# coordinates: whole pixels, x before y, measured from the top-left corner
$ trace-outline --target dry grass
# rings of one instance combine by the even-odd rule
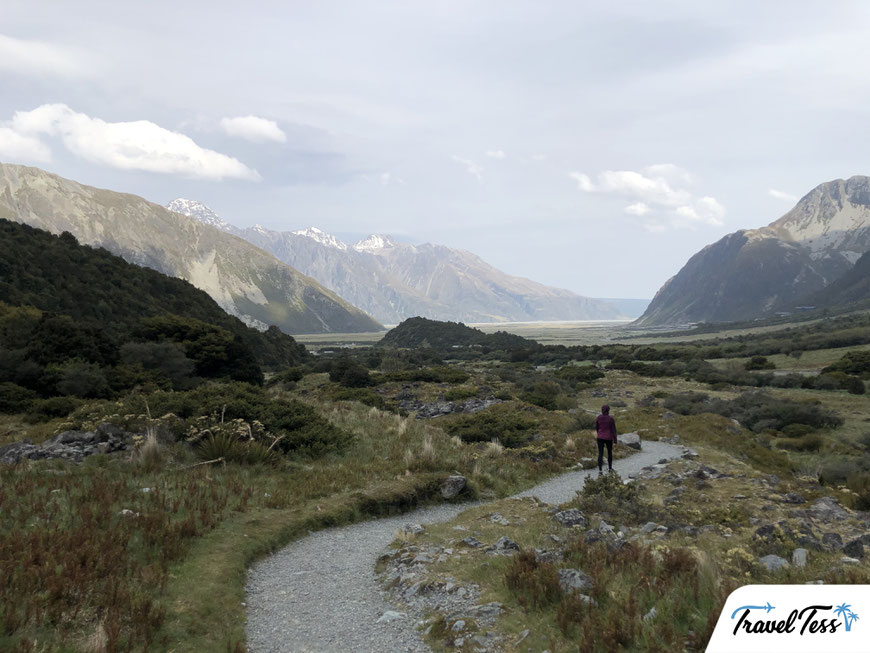
[[[502,456],[504,452],[504,447],[501,443],[498,438],[494,438],[489,442],[487,443],[483,455],[487,457],[494,458]]]

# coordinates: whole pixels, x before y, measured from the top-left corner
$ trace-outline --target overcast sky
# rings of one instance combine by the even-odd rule
[[[162,2],[3,0],[0,49],[0,161],[32,164],[87,184],[139,194],[162,205],[179,196],[203,201],[232,224],[293,230],[313,225],[334,233],[389,233],[470,250],[508,272],[596,297],[649,297],[700,248],[737,228],[758,227],[779,217],[816,184],[836,178],[870,173],[870,2],[552,2],[472,1]]]

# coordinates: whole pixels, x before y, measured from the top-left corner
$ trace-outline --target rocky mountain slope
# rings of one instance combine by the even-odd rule
[[[33,167],[0,164],[0,217],[27,224],[55,233],[68,231],[84,244],[103,247],[129,261],[185,280],[205,291],[225,310],[250,325],[263,329],[273,324],[287,333],[345,332],[380,330],[380,324],[310,278],[242,239],[136,196],[85,186]]]
[[[800,200],[792,210],[766,227],[735,232],[696,253],[680,271],[661,288],[637,324],[646,326],[707,321],[724,321],[750,319],[781,310],[792,310],[797,306],[815,303],[811,299],[852,269],[856,261],[870,249],[870,177],[854,176],[847,180],[836,180],[819,185]]]
[[[352,246],[314,227],[291,232],[277,232],[258,226],[241,229],[225,223],[204,205],[188,200],[178,199],[169,204],[169,208],[215,225],[272,253],[279,259],[310,276],[384,323],[394,324],[413,316],[469,322],[496,322],[546,320],[612,319],[620,316],[619,309],[606,302],[579,296],[569,291],[550,287],[501,272],[470,252],[432,244],[414,245],[396,242],[388,236],[374,234]]]

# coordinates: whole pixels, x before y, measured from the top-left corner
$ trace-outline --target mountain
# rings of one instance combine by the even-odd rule
[[[228,225],[221,228],[273,254],[279,259],[308,275],[384,323],[395,324],[414,316],[466,322],[491,322],[611,319],[620,317],[619,309],[604,301],[579,296],[569,291],[548,287],[530,280],[505,274],[470,252],[431,244],[416,245],[400,243],[385,235],[373,234],[351,246],[315,227],[289,232],[277,232],[258,226],[242,229]],[[174,200],[170,206],[192,217],[214,221],[216,217],[210,209],[190,200]]]
[[[345,332],[375,331],[383,328],[376,321],[315,281],[246,241],[222,230],[132,195],[89,187],[33,167],[0,164],[0,217],[30,225],[53,233],[70,232],[82,243],[103,247],[129,261],[187,281],[206,292],[227,312],[260,329],[274,324],[286,333]],[[217,216],[202,216],[214,222]]]
[[[777,311],[791,310],[800,305],[813,305],[810,300],[851,270],[858,259],[870,249],[870,177],[854,176],[847,180],[836,180],[819,185],[800,200],[793,209],[766,227],[732,233],[694,255],[680,271],[663,285],[637,323],[644,326],[698,322],[714,322],[752,319]]]
[[[803,306],[819,308],[840,307],[862,303],[861,307],[865,308],[870,298],[870,251],[864,253],[846,273],[818,293],[803,298],[800,304]]]

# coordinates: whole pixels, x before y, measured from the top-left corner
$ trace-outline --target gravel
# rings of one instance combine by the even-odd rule
[[[429,524],[448,521],[476,503],[442,505],[421,509],[396,517],[379,519],[313,533],[254,565],[250,570],[246,587],[248,614],[246,633],[248,650],[254,653],[343,653],[351,651],[430,652],[418,633],[413,619],[395,611],[395,606],[388,603],[376,580],[374,569],[377,560],[406,523]],[[587,475],[598,474],[597,470],[582,470],[559,476],[515,496],[536,496],[547,503],[558,504],[571,499]],[[623,478],[665,458],[679,458],[683,448],[659,442],[644,441],[642,452],[614,462],[615,468]]]

